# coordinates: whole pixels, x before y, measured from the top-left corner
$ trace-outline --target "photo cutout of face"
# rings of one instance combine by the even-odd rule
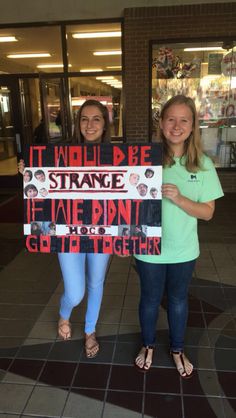
[[[46,197],[48,194],[48,190],[46,188],[42,188],[39,190],[39,194],[43,197]]]
[[[28,170],[25,170],[23,175],[23,179],[24,183],[29,183],[32,179],[33,176],[32,171]]]
[[[148,178],[152,178],[154,175],[154,170],[149,168],[145,170],[145,177]]]
[[[140,196],[144,197],[145,196],[146,196],[148,190],[148,186],[146,184],[142,183],[140,183],[136,188]]]
[[[144,229],[142,225],[135,225],[134,228],[133,234],[136,236],[144,238],[145,236],[146,238],[146,233],[145,235]]]
[[[45,182],[46,179],[45,174],[43,170],[37,170],[34,174],[35,178],[39,181],[41,182]]]
[[[153,199],[156,199],[158,194],[158,190],[157,189],[153,187],[153,188],[150,189],[150,194]]]
[[[56,224],[53,222],[51,222],[48,227],[48,231],[49,235],[56,235]]]
[[[123,227],[122,234],[122,236],[130,236],[130,231],[128,227]]]
[[[38,191],[36,187],[36,186],[32,185],[34,184],[30,184],[28,185],[24,188],[24,192],[27,197],[30,198],[34,198],[38,195]]]
[[[139,174],[135,173],[131,173],[129,177],[129,181],[132,186],[136,186],[138,183],[140,178]]]
[[[37,236],[42,234],[41,225],[40,223],[36,222],[32,222],[31,225],[31,234],[33,235],[37,235]]]

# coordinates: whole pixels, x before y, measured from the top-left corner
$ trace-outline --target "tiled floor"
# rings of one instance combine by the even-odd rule
[[[103,418],[236,418],[236,324],[235,320],[236,306],[235,280],[236,276],[236,195],[228,195],[218,201],[214,220],[208,223],[200,223],[201,253],[190,289],[190,309],[186,340],[186,352],[193,361],[196,369],[194,377],[187,381],[181,381],[168,354],[168,333],[164,298],[158,324],[158,348],[155,353],[153,368],[146,374],[140,373],[133,365],[133,359],[140,345],[140,340],[137,309],[139,294],[138,280],[132,258],[112,258],[107,276],[102,307],[97,330],[101,346],[100,354],[93,360],[86,360],[83,350],[83,332],[84,304],[74,311],[72,316],[73,336],[71,341],[63,342],[57,339],[56,327],[58,318],[58,305],[62,287],[56,255],[27,254],[24,250],[20,224],[0,224],[1,247],[0,260],[0,418],[32,417]]]

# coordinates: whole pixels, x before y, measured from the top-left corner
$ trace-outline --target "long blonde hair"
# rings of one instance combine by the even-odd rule
[[[200,132],[197,113],[194,101],[189,97],[182,95],[176,95],[167,101],[164,105],[161,111],[160,118],[162,121],[166,112],[172,105],[185,104],[191,111],[193,118],[192,132],[189,137],[184,144],[184,152],[182,158],[182,164],[186,166],[187,171],[192,172],[196,172],[203,167],[201,167],[201,157],[203,153],[201,141]],[[169,166],[169,167],[175,164],[173,153],[171,150],[161,129],[160,130],[160,134],[163,145],[163,163],[164,167]]]

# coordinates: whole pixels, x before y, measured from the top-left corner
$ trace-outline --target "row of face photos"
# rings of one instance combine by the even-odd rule
[[[24,171],[23,177],[25,186],[24,189],[25,196],[29,198],[34,198],[38,196],[38,193],[42,197],[46,197],[48,194],[48,190],[44,187],[40,187],[38,191],[37,187],[33,184],[30,183],[33,177],[32,171],[28,169]],[[138,192],[141,197],[145,197],[148,192],[148,185],[144,183],[139,183],[140,177],[139,173],[131,173],[129,177],[129,181],[132,186],[135,186]],[[46,180],[46,176],[44,170],[38,169],[40,170],[35,171],[34,176],[36,180],[40,183],[44,183]],[[144,174],[147,179],[154,177],[154,170],[150,168],[147,168]],[[155,199],[157,198],[158,192],[157,188],[151,187],[149,193],[152,198]]]
[[[44,235],[49,235],[53,236],[56,235],[56,223],[54,222],[41,222],[33,221],[30,226],[30,230],[32,235],[37,235],[35,236]],[[147,226],[145,225],[119,225],[118,230],[118,235],[121,236],[125,236],[127,237],[132,236],[145,237],[147,232]],[[81,226],[80,229],[79,234],[82,235],[89,235],[89,226]],[[98,234],[98,235],[102,235],[106,233],[106,231],[103,227],[99,227]]]

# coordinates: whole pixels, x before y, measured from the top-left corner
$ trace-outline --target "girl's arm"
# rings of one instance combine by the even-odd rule
[[[210,220],[213,216],[215,208],[215,200],[203,203],[199,202],[195,202],[188,198],[180,194],[178,187],[173,184],[164,184],[162,187],[162,193],[164,197],[170,200],[179,207],[183,210],[189,215],[206,221]]]

